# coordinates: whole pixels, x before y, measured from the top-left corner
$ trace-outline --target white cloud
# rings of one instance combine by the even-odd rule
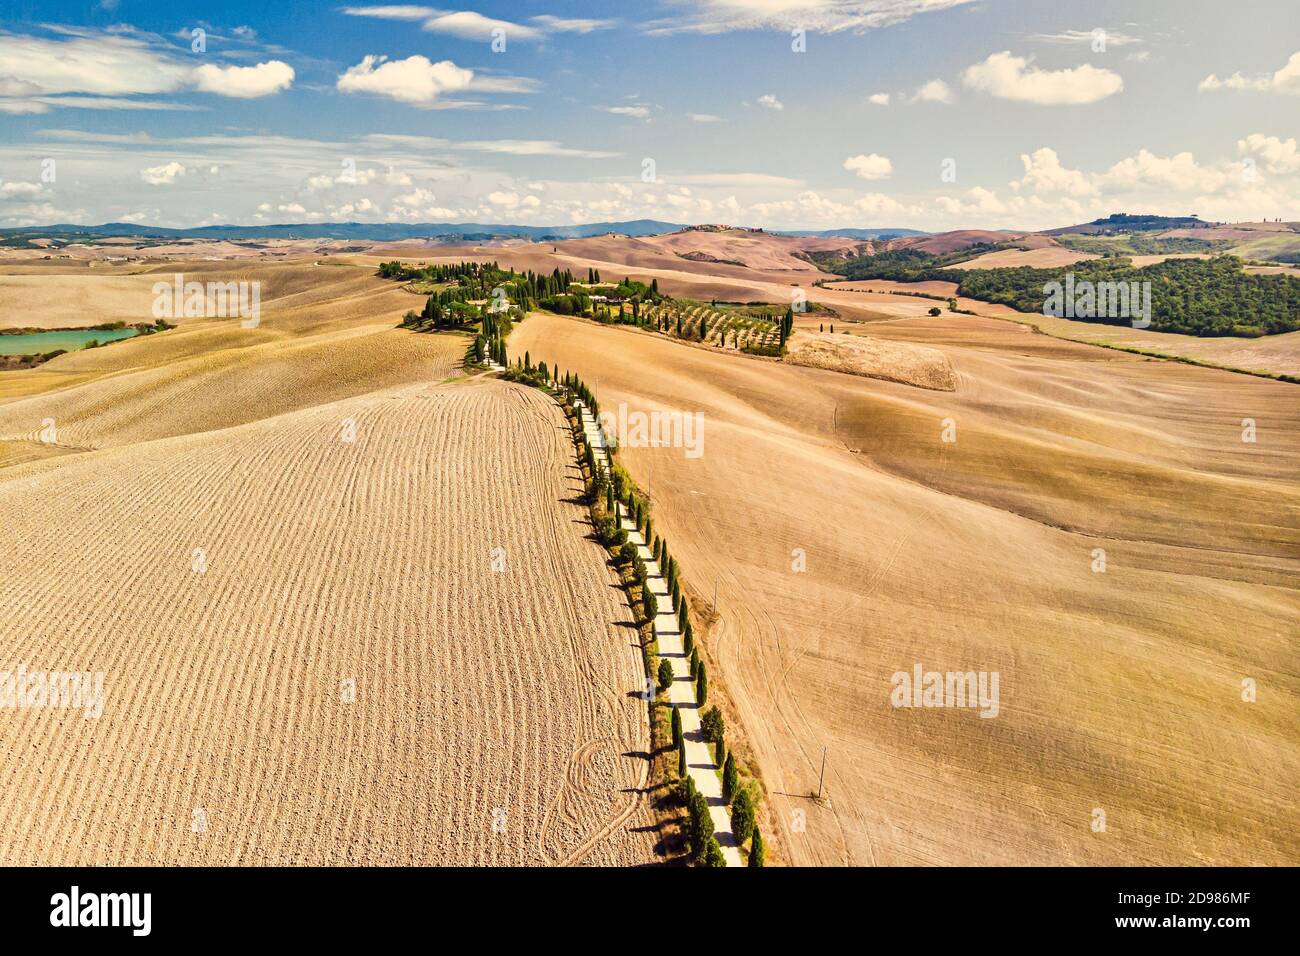
[[[36,100],[8,99],[0,99],[0,113],[12,115],[33,115],[47,113],[50,107],[46,103]]]
[[[87,93],[112,96],[173,92],[184,87],[193,68],[155,50],[141,40],[123,35],[78,35],[62,40],[12,34],[0,34],[0,69],[9,88],[5,95],[45,95],[65,93]]]
[[[600,110],[612,114],[632,117],[637,118],[648,118],[650,113],[649,109],[644,106],[618,106],[614,107],[596,107]]]
[[[983,187],[973,187],[964,194],[965,198],[940,196],[935,199],[936,205],[949,215],[963,217],[995,217],[1005,215],[1008,209],[994,192]]]
[[[134,99],[115,97],[65,95],[54,97],[40,97],[29,100],[14,102],[37,104],[42,108],[30,112],[45,113],[48,107],[60,108],[157,111],[199,111],[205,108],[184,104],[154,100]]]
[[[843,162],[843,167],[865,180],[875,180],[887,178],[892,174],[892,163],[888,158],[873,153],[868,155],[859,155],[848,158]]]
[[[797,28],[826,33],[850,30],[858,33],[905,21],[918,14],[956,7],[975,0],[672,0],[683,9],[680,15],[650,21],[643,26],[648,33],[659,35],[685,32],[711,34],[743,30],[775,29],[785,31]]]
[[[931,102],[949,104],[955,100],[948,85],[942,79],[935,79],[922,85],[916,92],[912,98],[913,102]]]
[[[293,214],[304,214],[307,210],[300,204],[295,202],[277,206],[278,211]]]
[[[541,31],[535,28],[488,17],[472,11],[456,11],[458,12],[438,13],[426,20],[421,26],[424,31],[439,33],[454,36],[461,39],[488,41],[493,40],[493,31],[502,30],[506,40],[532,40],[541,37]]]
[[[194,82],[198,90],[234,98],[258,98],[277,93],[290,87],[295,77],[295,71],[290,65],[278,60],[270,60],[250,67],[203,65],[194,71]]]
[[[346,15],[363,16],[382,19],[405,20],[419,20],[434,15],[438,11],[429,7],[413,5],[381,5],[362,7],[343,7],[340,12]]]
[[[565,156],[583,158],[614,158],[623,154],[614,152],[580,149],[565,147],[554,141],[522,140],[493,140],[489,141],[468,141],[452,144],[454,148],[522,156]]]
[[[1071,105],[1093,103],[1120,92],[1123,88],[1122,78],[1110,70],[1086,64],[1070,69],[1050,71],[1029,66],[1028,58],[1013,56],[1008,50],[988,56],[985,61],[968,67],[963,74],[963,82],[969,87],[1003,99],[1046,105]]]
[[[417,207],[425,205],[434,201],[436,197],[431,191],[423,188],[417,188],[410,193],[401,195],[392,200],[395,205],[406,207]]]
[[[519,204],[520,198],[517,193],[508,191],[494,191],[488,195],[487,200],[493,205],[508,208],[513,208]]]
[[[532,21],[548,32],[569,32],[583,34],[611,28],[615,25],[615,21],[609,20],[582,18],[564,18],[551,15],[540,15],[531,17]]]
[[[507,43],[512,40],[537,40],[547,33],[572,33],[585,34],[613,27],[615,21],[590,18],[567,18],[547,14],[530,17],[534,27],[488,17],[473,11],[446,11],[419,5],[383,5],[362,7],[352,6],[342,8],[341,12],[347,15],[406,21],[423,21],[422,29],[470,40],[490,41],[494,30],[503,30]]]
[[[699,123],[712,123],[721,122],[721,117],[713,114],[689,113],[688,117],[692,122]]]
[[[1222,80],[1213,74],[1203,79],[1197,88],[1202,91],[1212,91],[1222,89],[1259,91],[1291,95],[1300,95],[1300,51],[1291,55],[1286,64],[1271,75],[1265,74],[1249,78],[1238,72]]]
[[[473,70],[461,68],[448,59],[434,63],[422,55],[414,55],[403,60],[390,61],[384,56],[366,55],[360,63],[351,67],[337,79],[337,87],[340,91],[354,93],[370,93],[388,97],[401,102],[424,107],[431,106],[443,93],[463,90],[469,87],[474,77]]]
[[[0,184],[0,195],[7,196],[33,196],[39,194],[42,190],[41,184],[30,182],[13,181]]]
[[[1014,189],[1025,189],[1038,193],[1058,193],[1079,197],[1095,195],[1098,190],[1086,173],[1069,169],[1062,165],[1055,150],[1043,146],[1031,154],[1021,154],[1020,158],[1025,170],[1025,176],[1011,184]]]
[[[1113,46],[1118,47],[1144,43],[1141,39],[1124,33],[1103,28],[1096,28],[1088,31],[1074,30],[1067,30],[1054,34],[1035,34],[1031,39],[1049,43],[1087,45],[1092,46],[1099,43],[1104,43],[1103,49]]]
[[[143,181],[151,185],[171,185],[177,177],[185,174],[185,167],[180,163],[174,161],[165,164],[140,170],[140,176]]]
[[[276,59],[250,67],[220,67],[209,63],[196,66],[177,57],[171,48],[162,48],[133,35],[124,27],[115,32],[100,34],[85,30],[65,29],[66,37],[57,39],[0,32],[0,111],[11,113],[42,113],[53,107],[108,109],[194,109],[186,105],[126,99],[134,95],[182,92],[191,88],[228,97],[245,98],[268,95],[289,87],[294,77],[293,68]]]
[[[1277,137],[1254,133],[1237,142],[1238,154],[1245,156],[1253,156],[1262,161],[1265,169],[1271,173],[1291,173],[1300,171],[1300,154],[1297,150],[1297,142],[1295,138],[1290,138],[1284,141]]]
[[[1115,164],[1101,177],[1104,186],[1121,191],[1131,191],[1139,189],[1154,189],[1178,192],[1211,192],[1221,187],[1227,178],[1224,173],[1198,165],[1192,153],[1184,152],[1168,157],[1162,157],[1142,148],[1138,153]]]
[[[867,102],[872,105],[881,106],[888,106],[890,103],[891,95],[885,92],[871,94],[867,99]]]
[[[769,109],[780,111],[784,109],[784,104],[774,95],[770,94],[766,94],[759,97],[757,102],[762,106]]]

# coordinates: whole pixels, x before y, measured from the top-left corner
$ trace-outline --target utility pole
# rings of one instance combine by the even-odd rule
[[[819,780],[818,799],[822,800],[823,790],[825,765],[827,748],[823,746],[821,769]]]

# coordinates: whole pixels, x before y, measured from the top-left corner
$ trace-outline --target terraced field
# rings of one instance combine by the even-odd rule
[[[583,538],[572,449],[559,411],[541,393],[499,383],[404,384],[322,404],[329,391],[444,367],[428,351],[441,338],[386,332],[179,360],[0,406],[8,429],[43,402],[66,424],[55,453],[24,462],[16,453],[0,473],[0,618],[6,670],[103,672],[104,703],[99,719],[62,709],[16,709],[0,714],[0,819],[7,821],[0,864],[635,864],[652,858],[649,837],[640,831],[647,731],[643,705],[629,694],[644,683],[628,614],[600,549]],[[230,389],[240,381],[277,384],[251,392]],[[16,441],[10,449],[51,447]]]

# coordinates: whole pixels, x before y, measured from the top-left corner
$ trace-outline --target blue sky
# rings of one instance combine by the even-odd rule
[[[159,225],[333,221],[467,221],[551,224],[639,218],[819,229],[847,226],[1047,228],[1121,210],[1200,215],[1217,219],[1300,218],[1300,21],[1284,0],[1147,0],[1143,4],[1033,0],[655,0],[639,4],[486,2],[463,6],[298,3],[44,2],[0,7],[0,225],[128,220]]]

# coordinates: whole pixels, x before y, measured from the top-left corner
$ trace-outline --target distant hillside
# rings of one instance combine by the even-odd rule
[[[432,238],[474,241],[495,238],[522,238],[534,241],[590,237],[614,233],[636,236],[656,235],[678,231],[684,225],[654,220],[635,220],[574,225],[530,226],[511,224],[452,223],[354,223],[276,224],[252,226],[221,225],[184,229],[175,229],[128,223],[110,223],[98,225],[59,224],[55,225],[0,229],[0,236],[9,239],[55,238],[70,241],[110,237],[228,240],[268,239],[331,239],[385,241]]]
[[[1098,233],[1159,232],[1178,229],[1212,228],[1215,224],[1201,220],[1197,216],[1175,217],[1141,214],[1116,213],[1109,216],[1086,223],[1043,231],[1047,235],[1058,235],[1074,233]]]
[[[858,240],[887,240],[897,238],[924,236],[929,234],[923,231],[905,228],[882,228],[876,229],[845,228],[820,231],[806,230],[772,230],[771,234],[784,236],[822,238],[846,238]]]

